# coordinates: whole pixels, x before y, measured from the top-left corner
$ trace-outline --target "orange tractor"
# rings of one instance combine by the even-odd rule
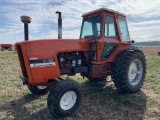
[[[130,40],[130,38],[126,21],[126,16],[123,14],[106,8],[102,8],[82,15],[83,20],[79,39],[62,39],[62,25],[61,12],[55,12],[59,14],[58,25],[58,39],[39,40],[29,41],[28,34],[28,25],[31,21],[31,18],[27,16],[22,16],[20,20],[24,23],[25,37],[26,41],[17,43],[16,46],[21,68],[22,72],[21,78],[24,84],[28,85],[29,90],[34,94],[45,94],[50,89],[48,88],[52,86],[47,100],[48,108],[51,114],[57,117],[61,117],[69,115],[78,109],[81,102],[82,96],[81,90],[79,84],[74,81],[70,80],[63,80],[60,75],[67,75],[72,76],[76,74],[76,73],[80,73],[82,77],[87,77],[91,81],[99,81],[106,80],[107,75],[111,77],[116,87],[119,92],[133,93],[139,90],[143,84],[145,78],[146,72],[146,62],[145,57],[142,51],[136,47],[132,46],[133,41]]]

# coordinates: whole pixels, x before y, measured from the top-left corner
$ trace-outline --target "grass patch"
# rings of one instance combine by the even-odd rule
[[[40,101],[35,104],[33,106],[34,109],[46,106],[46,101]]]
[[[4,103],[8,101],[13,97],[11,95],[8,95],[4,96],[0,96],[0,106],[4,104]]]
[[[147,101],[147,106],[150,107],[151,107],[156,104],[156,101],[151,98],[148,98]]]

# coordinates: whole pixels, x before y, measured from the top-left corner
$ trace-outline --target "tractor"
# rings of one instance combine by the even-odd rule
[[[112,10],[105,8],[101,8],[82,15],[83,18],[82,23],[80,35],[79,39],[62,39],[62,23],[61,12],[57,11],[58,16],[58,39],[50,39],[34,40],[30,41],[28,34],[28,26],[32,19],[28,16],[21,16],[21,20],[24,24],[24,29],[25,41],[20,42],[16,43],[17,52],[22,72],[20,76],[24,84],[28,86],[29,90],[34,94],[41,95],[49,92],[47,100],[47,105],[50,112],[52,116],[58,117],[62,117],[70,115],[78,109],[81,103],[82,97],[82,91],[79,84],[75,81],[66,79],[67,80],[62,79],[61,75],[75,76],[78,72],[82,77],[86,77],[90,81],[101,81],[106,80],[107,76],[110,76],[116,87],[118,92],[129,93],[133,93],[139,90],[142,86],[145,79],[146,73],[146,62],[145,57],[142,50],[137,47],[133,47],[134,40],[131,40],[128,29],[125,14]]]

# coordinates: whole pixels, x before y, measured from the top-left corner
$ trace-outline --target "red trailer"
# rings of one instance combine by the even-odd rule
[[[3,51],[6,49],[9,49],[7,50],[12,51],[12,44],[0,44],[0,50]]]

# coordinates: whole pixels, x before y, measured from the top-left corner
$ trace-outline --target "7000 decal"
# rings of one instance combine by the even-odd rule
[[[36,67],[44,67],[51,66],[55,66],[56,64],[54,60],[55,59],[45,59],[41,60],[36,59],[32,60],[29,60],[30,64],[30,66],[31,68]]]

